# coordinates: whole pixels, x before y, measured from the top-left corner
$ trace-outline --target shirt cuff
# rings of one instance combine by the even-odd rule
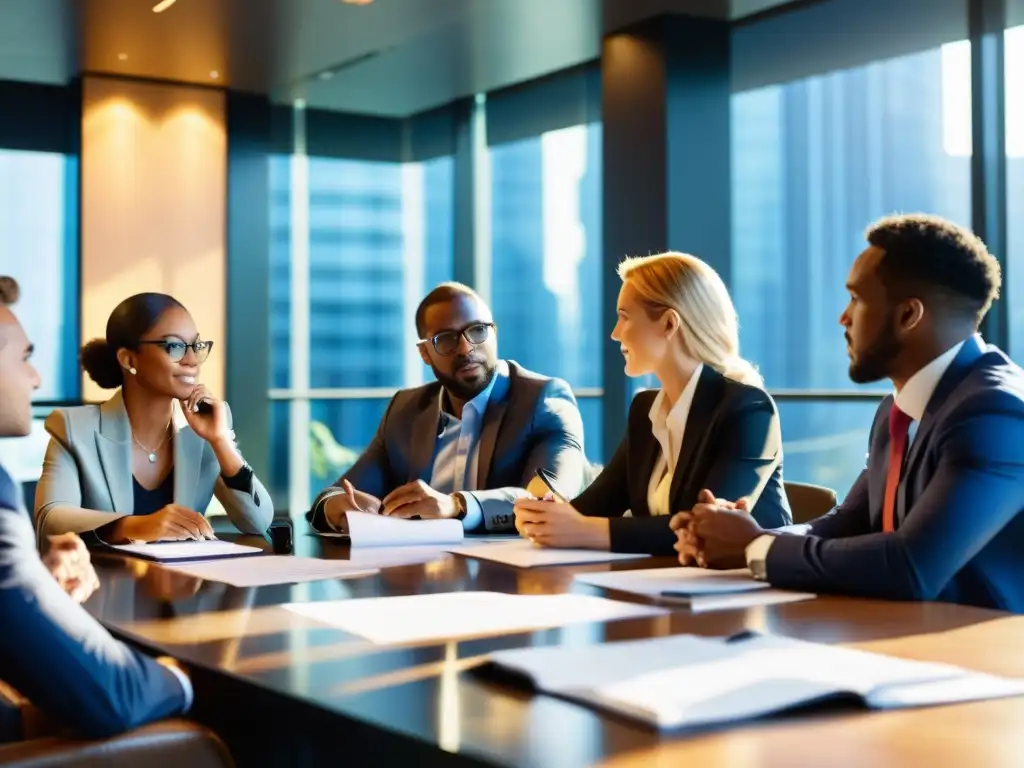
[[[463,527],[465,531],[470,531],[481,527],[483,520],[483,511],[480,503],[472,493],[458,493],[465,502],[466,512],[465,516],[462,520]]]
[[[766,563],[767,555],[774,541],[775,536],[766,534],[758,537],[751,542],[745,549],[745,556],[748,567],[755,578],[762,580],[767,580]]]
[[[191,709],[194,698],[194,693],[191,681],[187,675],[175,666],[171,664],[158,661],[162,666],[173,674],[178,680],[182,687],[185,700],[185,704],[182,713],[187,713]]]

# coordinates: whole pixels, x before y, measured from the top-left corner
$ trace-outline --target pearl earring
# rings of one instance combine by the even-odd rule
[[[134,367],[130,367],[128,370],[131,375],[135,375],[137,372],[135,368]]]

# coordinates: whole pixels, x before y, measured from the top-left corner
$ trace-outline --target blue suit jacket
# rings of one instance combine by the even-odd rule
[[[186,703],[181,684],[167,668],[110,637],[108,632],[62,590],[39,558],[31,522],[22,510],[17,486],[0,467],[0,678],[21,693],[42,711],[89,736],[109,736],[156,719],[180,713]],[[0,742],[21,739],[20,718],[9,705],[0,704]]]
[[[487,406],[480,438],[477,490],[472,492],[478,500],[489,499],[505,502],[484,510],[484,527],[490,531],[510,531],[514,529],[513,503],[523,495],[538,468],[545,468],[555,474],[557,486],[570,496],[582,489],[586,463],[583,450],[583,424],[575,399],[567,383],[533,373],[509,360],[509,377],[496,383]],[[371,443],[347,473],[318,496],[306,517],[316,529],[326,529],[320,503],[331,496],[348,480],[354,487],[382,499],[399,486],[417,480],[430,481],[440,416],[441,383],[436,382],[398,392],[391,401]]]
[[[782,534],[772,544],[765,563],[768,581],[780,587],[817,592],[832,592],[887,599],[935,600],[1024,612],[1024,372],[994,346],[984,346],[977,337],[968,339],[936,388],[905,459],[897,498],[896,531],[882,534],[882,512],[889,453],[888,416],[894,399],[888,396],[878,410],[872,429],[868,464],[840,507],[809,524],[809,536]]]

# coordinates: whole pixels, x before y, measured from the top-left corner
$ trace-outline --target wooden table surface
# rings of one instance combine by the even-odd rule
[[[225,733],[241,764],[381,764],[385,758],[400,758],[404,764],[477,764],[523,766],[673,766],[685,763],[730,766],[1024,766],[1024,735],[1016,735],[1024,719],[1024,698],[897,712],[865,712],[849,708],[791,715],[702,734],[660,736],[642,726],[557,699],[502,685],[473,670],[494,650],[532,645],[581,644],[679,634],[722,635],[753,629],[819,642],[848,644],[902,657],[952,663],[987,672],[1024,677],[1024,618],[965,606],[887,602],[826,597],[790,604],[697,614],[677,607],[667,616],[567,627],[509,636],[417,646],[381,647],[280,608],[282,603],[472,590],[527,594],[581,593],[644,600],[571,583],[574,572],[675,565],[668,559],[582,566],[523,569],[441,553],[429,563],[391,568],[360,578],[257,588],[239,588],[193,579],[143,561],[94,554],[102,586],[85,607],[118,635],[186,662],[196,684],[196,717]],[[296,535],[296,554],[345,559],[348,547],[301,532]],[[259,537],[237,536],[235,541],[269,546]]]

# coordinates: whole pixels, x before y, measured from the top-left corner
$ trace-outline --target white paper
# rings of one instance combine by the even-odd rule
[[[365,638],[376,644],[395,644],[433,642],[473,637],[526,632],[578,623],[599,622],[635,617],[663,615],[666,611],[655,607],[614,601],[598,597],[573,595],[512,595],[501,593],[472,591],[378,598],[369,598],[324,602],[285,604],[285,609]]]
[[[524,539],[519,539],[504,543],[490,543],[477,546],[469,546],[449,547],[448,551],[462,556],[495,561],[521,568],[574,564],[581,564],[650,558],[645,554],[631,554],[611,553],[606,551],[582,549],[563,549],[542,547]]]
[[[685,597],[700,595],[738,593],[770,589],[770,584],[754,579],[747,569],[719,571],[692,567],[676,567],[580,574],[574,577],[576,581],[594,586],[656,597],[662,596]]]
[[[861,695],[870,706],[885,707],[934,704],[1024,693],[1024,681],[980,675],[949,665],[910,661],[862,651],[769,636],[727,641],[690,635],[580,647],[527,648],[491,654],[491,661],[529,676],[539,689],[626,714],[663,728],[692,727],[757,717],[840,693]]]
[[[449,545],[461,542],[464,537],[462,522],[454,519],[412,520],[364,512],[347,512],[346,517],[347,533],[317,533],[326,538],[348,538],[353,548],[402,545]]]
[[[767,589],[744,592],[697,595],[685,598],[662,597],[666,602],[683,604],[693,613],[700,613],[721,610],[731,610],[801,601],[817,598],[816,594],[769,588]]]
[[[451,556],[445,549],[437,546],[424,545],[422,546],[403,546],[359,548],[354,547],[350,550],[348,559],[338,562],[345,562],[355,566],[366,568],[374,568],[397,567],[426,563]]]
[[[332,560],[287,556],[266,555],[262,557],[231,558],[181,564],[168,564],[164,568],[208,581],[220,582],[237,587],[255,587],[282,584],[290,584],[341,578],[351,578],[377,574],[380,570],[357,566],[343,560]]]
[[[255,555],[263,552],[261,548],[217,540],[211,541],[191,541],[140,543],[121,545],[112,545],[112,549],[128,554],[161,561],[188,560],[199,560],[230,557],[236,557],[240,555]]]

